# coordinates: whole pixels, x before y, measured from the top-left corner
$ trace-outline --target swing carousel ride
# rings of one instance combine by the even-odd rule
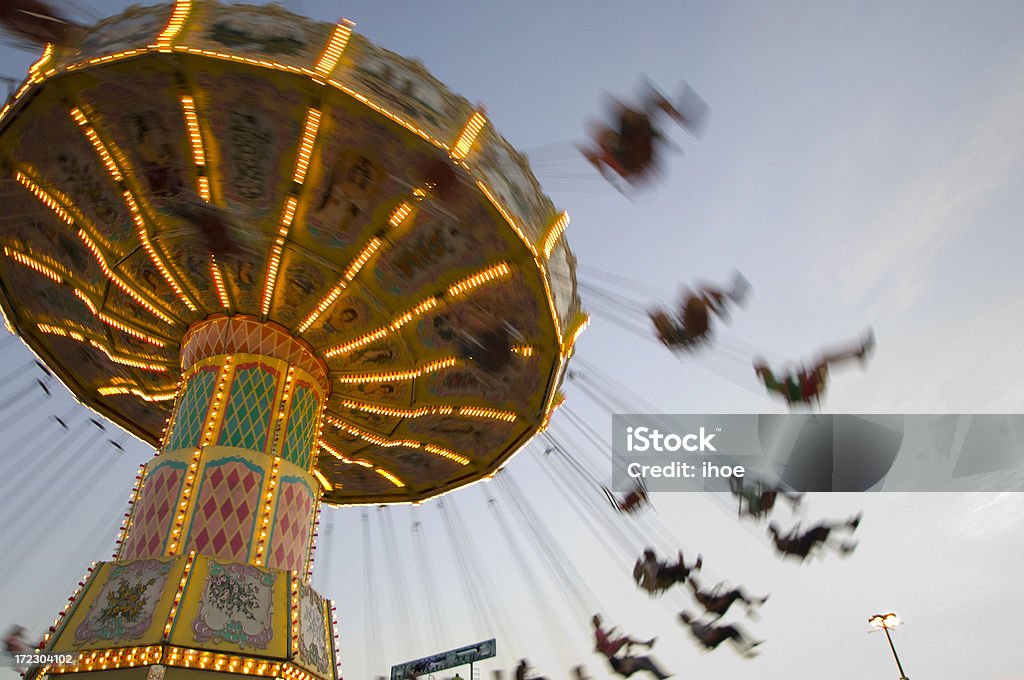
[[[33,674],[115,669],[137,678],[159,665],[175,678],[201,669],[299,679],[336,677],[329,603],[308,587],[320,506],[419,502],[492,475],[548,424],[576,337],[586,324],[575,288],[575,260],[563,237],[568,220],[543,193],[522,156],[489,126],[482,110],[450,92],[419,64],[369,43],[346,20],[334,25],[307,20],[278,7],[233,6],[209,0],[179,0],[173,5],[135,8],[86,28],[60,47],[50,43],[0,115],[0,155],[5,179],[0,300],[8,325],[84,404],[158,449],[139,476],[115,561],[96,565],[48,636],[47,651],[74,654],[74,662],[35,670]]]

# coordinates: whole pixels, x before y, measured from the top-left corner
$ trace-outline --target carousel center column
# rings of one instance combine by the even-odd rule
[[[182,341],[182,382],[158,455],[147,466],[118,558],[124,560],[195,553],[224,560],[309,574],[312,538],[321,489],[313,473],[315,449],[329,385],[326,365],[315,356],[311,348],[278,325],[242,316],[216,316],[191,327]]]

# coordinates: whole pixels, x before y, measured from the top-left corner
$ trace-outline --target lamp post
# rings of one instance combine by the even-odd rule
[[[902,623],[895,614],[891,612],[887,614],[878,614],[874,615],[868,619],[868,623],[884,631],[890,647],[893,653],[900,675],[899,680],[909,680],[905,674],[896,651],[889,632],[890,628],[894,628]]]

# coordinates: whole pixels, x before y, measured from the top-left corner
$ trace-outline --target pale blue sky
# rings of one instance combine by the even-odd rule
[[[728,346],[762,350],[770,360],[807,354],[823,342],[845,340],[873,323],[880,345],[868,371],[837,372],[824,408],[837,412],[1023,412],[1022,332],[1024,125],[1024,6],[1016,2],[539,2],[329,2],[304,0],[286,6],[319,19],[351,18],[360,32],[389,49],[418,58],[455,92],[486,104],[495,127],[536,161],[536,173],[551,197],[574,218],[567,235],[580,262],[670,292],[692,278],[722,279],[738,267],[755,286],[749,307],[721,332]],[[869,614],[895,609],[908,623],[895,637],[909,677],[1021,680],[1024,660],[1015,636],[1024,595],[1019,566],[1024,558],[1024,494],[898,494],[813,496],[805,517],[843,517],[864,508],[859,550],[850,558],[797,566],[775,560],[760,529],[738,523],[722,500],[696,495],[658,496],[651,526],[668,527],[678,543],[704,554],[708,578],[726,578],[772,598],[746,628],[767,641],[758,660],[742,661],[727,648],[700,654],[673,617],[687,598],[655,602],[638,592],[618,561],[632,562],[634,554],[609,555],[543,471],[535,453],[525,452],[508,467],[599,600],[608,620],[641,637],[660,636],[654,655],[679,677],[862,679],[896,673],[883,638],[865,634]],[[389,510],[418,636],[405,635],[385,595],[375,607],[389,636],[384,645],[369,644],[360,510],[324,511],[334,530],[314,582],[339,605],[345,678],[365,680],[402,661],[500,634],[473,628],[438,508],[430,502],[419,508],[449,639],[433,641],[405,507]],[[4,512],[46,519],[63,493],[84,495],[71,518],[45,521],[19,569],[0,571],[0,626],[17,620],[39,628],[55,613],[88,562],[108,553],[103,537],[147,452],[135,444],[92,490],[66,469],[23,487],[28,503],[10,495],[0,500]],[[701,140],[673,132],[686,155],[669,157],[667,177],[633,203],[606,186],[570,149],[608,91],[628,95],[643,72],[670,91],[687,79],[710,106],[712,114]],[[584,662],[594,678],[609,677],[608,669],[593,652],[587,626],[553,585],[525,535],[528,567],[548,584],[543,598],[523,583],[478,486],[451,497],[466,519],[517,645],[498,639],[506,671],[524,654],[549,678],[566,678],[568,666]],[[665,412],[781,412],[785,408],[762,394],[747,363],[727,354],[681,363],[657,345],[624,332],[598,317],[579,343],[579,356],[621,380]],[[381,515],[371,510],[377,587],[393,594],[396,572],[384,564]],[[610,418],[569,385],[569,406],[602,434],[610,432]],[[21,76],[35,55],[0,49],[3,75]],[[26,360],[26,350],[2,349],[2,375]],[[126,2],[90,0],[87,5],[101,16],[126,6]],[[20,545],[19,521],[4,524],[3,545]],[[54,433],[41,427],[32,445],[47,452]],[[538,613],[537,601],[564,632],[553,635]],[[11,443],[37,422],[28,420],[3,435]],[[579,457],[599,465],[600,453],[581,449]],[[650,541],[663,551],[670,547],[658,531]],[[0,401],[21,388],[18,380],[0,392]],[[69,399],[61,394],[56,411],[67,412]],[[571,432],[562,413],[555,429]],[[486,488],[506,503],[497,484]]]

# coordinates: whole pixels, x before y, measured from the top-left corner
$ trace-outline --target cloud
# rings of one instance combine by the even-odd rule
[[[841,261],[822,262],[818,270],[845,283],[840,292],[847,304],[858,300],[872,303],[872,315],[900,313],[911,307],[929,285],[931,263],[943,244],[966,229],[980,227],[975,220],[989,205],[992,198],[1024,165],[1024,126],[1019,125],[1024,112],[1024,60],[1019,60],[1016,69],[1009,69],[996,95],[974,104],[978,111],[966,125],[949,123],[931,129],[931,133],[911,143],[917,150],[917,157],[928,165],[892,191],[887,202],[882,204],[861,225],[843,227],[841,233],[852,234],[838,251],[845,254]],[[851,207],[849,215],[833,217],[840,220],[856,219],[864,211],[862,206]],[[890,162],[899,163],[903,158],[894,151]],[[922,118],[920,127],[927,130],[930,122]],[[870,169],[864,162],[861,171]]]
[[[1024,392],[1018,376],[1024,375],[1024,357],[1018,347],[1024,316],[1024,296],[1006,300],[997,300],[977,309],[972,315],[946,318],[927,326],[915,326],[912,332],[900,333],[883,325],[878,329],[878,349],[863,374],[855,370],[836,372],[827,406],[835,412],[870,413],[1024,413]]]

